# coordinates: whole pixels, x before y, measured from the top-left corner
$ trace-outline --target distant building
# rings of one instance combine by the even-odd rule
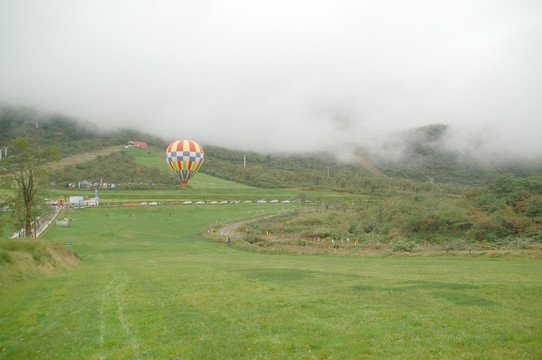
[[[70,196],[70,199],[69,204],[75,207],[96,206],[100,205],[99,204],[99,197],[97,196],[94,198],[90,198],[87,196]]]
[[[90,181],[79,181],[78,184],[78,188],[89,188],[93,187],[93,183]]]
[[[128,144],[130,146],[132,146],[138,148],[147,148],[147,146],[148,146],[146,142],[133,141],[129,141]]]
[[[84,197],[82,196],[70,196],[70,202],[69,202],[71,205],[82,206],[84,205]]]

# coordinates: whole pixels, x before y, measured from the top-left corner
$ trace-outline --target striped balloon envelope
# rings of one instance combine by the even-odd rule
[[[202,147],[196,142],[189,140],[179,140],[170,144],[167,148],[166,155],[166,159],[170,167],[181,181],[185,189],[187,183],[196,173],[204,161],[204,152]]]

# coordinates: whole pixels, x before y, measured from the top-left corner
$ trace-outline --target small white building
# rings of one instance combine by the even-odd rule
[[[76,207],[97,206],[99,205],[99,197],[94,198],[90,198],[87,196],[70,196],[70,199],[69,204],[72,206]]]
[[[84,206],[84,196],[70,196],[70,202],[69,200],[70,205],[79,206]]]

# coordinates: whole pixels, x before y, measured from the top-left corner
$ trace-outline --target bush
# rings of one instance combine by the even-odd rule
[[[259,235],[248,234],[243,237],[244,241],[249,242],[247,243],[254,244],[260,246],[268,242],[267,236]]]
[[[13,263],[13,259],[12,255],[8,252],[3,250],[0,250],[0,265],[4,263]]]
[[[395,204],[387,207],[385,211],[385,221],[382,225],[388,228],[387,231],[390,236],[400,234],[403,236],[424,238],[438,234],[443,235],[462,235],[473,226],[473,221],[472,216],[467,213],[467,208],[450,200],[445,202],[433,199],[422,203],[409,203]]]
[[[535,195],[531,197],[525,202],[525,203],[523,208],[526,215],[530,217],[542,217],[542,195]]]
[[[475,223],[472,228],[467,233],[468,238],[480,241],[487,240],[495,243],[497,240],[502,239],[514,234],[515,225],[515,216],[512,210],[508,207],[489,215],[485,213],[478,213],[475,220]]]
[[[489,191],[483,191],[479,195],[472,198],[472,204],[478,208],[479,208],[490,213],[494,212],[506,206],[506,202],[503,198],[499,198]]]
[[[392,251],[397,252],[407,252],[411,253],[416,247],[417,246],[414,242],[410,241],[402,240],[392,245]]]
[[[471,250],[473,245],[464,239],[455,239],[453,240],[447,241],[444,247],[447,251],[456,250]]]

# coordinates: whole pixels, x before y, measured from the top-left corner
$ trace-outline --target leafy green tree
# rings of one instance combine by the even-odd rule
[[[472,200],[473,205],[486,211],[492,213],[506,206],[506,200],[498,196],[486,188],[485,190],[481,192],[478,196],[473,197]]]
[[[498,177],[488,188],[496,197],[505,201],[507,205],[513,205],[520,200],[520,196],[522,188],[522,180],[516,177],[512,174],[505,174]]]
[[[533,196],[527,200],[524,207],[525,211],[526,214],[531,217],[542,217],[542,194],[538,194]]]
[[[19,219],[20,225],[22,225],[25,231],[25,236],[30,237],[32,233],[32,221],[36,219],[41,213],[41,208],[43,204],[43,198],[39,195],[44,183],[45,178],[47,172],[43,165],[49,162],[61,159],[61,154],[57,147],[51,146],[41,148],[31,137],[19,137],[12,141],[11,147],[14,153],[12,157],[2,159],[0,169],[1,173],[8,179],[16,183],[18,191],[12,202],[13,208]]]

